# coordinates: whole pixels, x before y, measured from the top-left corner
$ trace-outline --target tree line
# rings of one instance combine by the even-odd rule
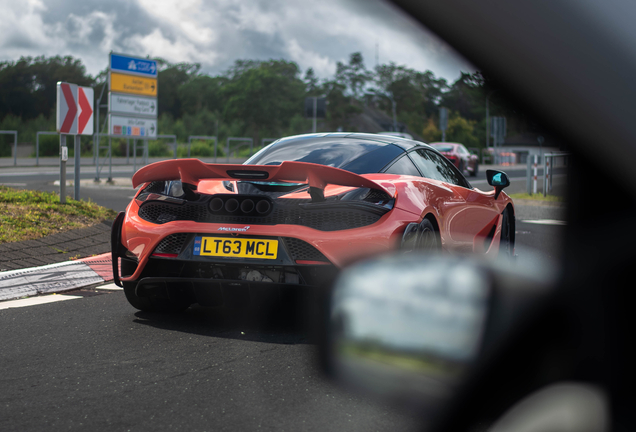
[[[304,99],[309,96],[324,96],[327,100],[327,117],[318,123],[318,131],[364,131],[357,120],[366,108],[377,110],[392,118],[394,113],[400,128],[427,142],[440,141],[439,108],[446,107],[450,112],[446,140],[460,142],[470,147],[484,147],[486,142],[486,97],[490,95],[490,115],[507,115],[509,128],[521,131],[527,126],[525,119],[504,103],[501,91],[479,72],[462,74],[453,84],[429,71],[421,72],[395,63],[381,64],[372,69],[367,68],[361,53],[352,53],[347,62],[338,62],[334,76],[320,80],[312,68],[302,71],[296,63],[283,60],[238,60],[224,73],[214,76],[202,73],[199,63],[170,63],[158,58],[158,98],[159,114],[158,129],[160,134],[176,134],[179,142],[186,142],[189,135],[205,135],[218,136],[221,143],[228,136],[253,137],[258,144],[263,139],[311,132],[311,120],[303,116]],[[40,56],[0,62],[0,130],[18,130],[20,142],[35,142],[35,132],[55,129],[56,83],[61,80],[95,88],[95,98],[99,97],[107,80],[106,69],[95,76],[89,75],[80,59],[59,56],[49,57]],[[106,103],[107,87],[101,103]],[[104,108],[101,123],[106,119]]]

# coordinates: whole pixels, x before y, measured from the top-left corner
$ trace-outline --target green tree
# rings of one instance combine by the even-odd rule
[[[161,59],[156,59],[159,65],[158,80],[158,114],[169,113],[175,118],[181,117],[182,113],[182,103],[179,94],[179,88],[197,76],[200,69],[200,64],[196,63],[187,63],[171,64]]]
[[[355,98],[361,97],[364,87],[372,78],[372,73],[366,69],[362,55],[359,51],[350,55],[349,63],[345,65],[343,62],[337,62],[335,81],[343,85],[352,93]]]
[[[304,81],[306,85],[306,91],[308,95],[312,95],[317,96],[317,92],[320,90],[318,86],[319,80],[316,76],[313,68],[308,68],[305,74]]]
[[[463,144],[467,147],[480,147],[480,143],[476,135],[475,136],[476,121],[463,118],[459,113],[452,111],[449,116],[446,134],[446,140],[450,142],[458,142]]]
[[[247,129],[246,133],[252,135],[257,142],[262,136],[279,136],[288,125],[291,118],[302,109],[302,105],[305,94],[305,83],[298,77],[299,71],[298,66],[294,63],[281,60],[271,60],[266,62],[251,63],[252,67],[245,67],[244,63],[238,64],[234,71],[229,75],[233,77],[223,88],[223,96],[224,102],[223,118],[225,123],[231,123],[235,120],[239,119],[245,122]]]
[[[56,87],[58,81],[72,82],[81,86],[90,86],[94,85],[94,79],[87,74],[81,60],[69,56],[63,57],[57,56],[48,58],[41,56],[36,58],[28,57],[23,57],[14,62],[8,61],[0,62],[0,118],[4,118],[8,113],[26,120],[36,118],[40,115],[48,116],[55,107],[56,99]]]

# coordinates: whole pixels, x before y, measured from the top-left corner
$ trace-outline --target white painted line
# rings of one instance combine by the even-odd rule
[[[25,186],[28,184],[26,183],[6,183],[2,182],[4,183],[0,183],[1,186],[7,186],[11,187],[13,186],[17,187],[21,186]]]
[[[520,220],[520,222],[533,224],[550,225],[567,225],[566,221],[547,219],[542,219],[538,220]]]
[[[43,304],[51,303],[61,301],[84,298],[82,296],[60,295],[53,294],[53,295],[42,296],[23,299],[0,302],[0,310],[4,309],[24,307]]]
[[[95,289],[102,290],[123,290],[123,288],[119,287],[113,283],[109,284],[96,287]]]

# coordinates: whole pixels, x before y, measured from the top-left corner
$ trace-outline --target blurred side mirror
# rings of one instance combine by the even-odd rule
[[[540,283],[534,278],[535,270],[523,275],[494,263],[459,257],[414,255],[398,255],[365,262],[345,270],[336,282],[330,299],[323,356],[329,374],[339,382],[369,392],[386,400],[413,407],[421,413],[439,412],[463,383],[466,375],[503,332],[516,313],[532,304],[531,298],[542,292]],[[512,290],[501,289],[501,285],[512,285]]]
[[[499,195],[502,190],[510,185],[509,179],[506,173],[501,171],[495,170],[487,170],[486,173],[487,180],[489,185],[495,187],[495,201]]]

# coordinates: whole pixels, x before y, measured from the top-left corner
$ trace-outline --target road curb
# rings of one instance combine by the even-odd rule
[[[103,254],[72,261],[16,270],[5,271],[0,273],[0,301],[9,300],[42,294],[56,293],[103,283],[113,280],[111,253]]]

